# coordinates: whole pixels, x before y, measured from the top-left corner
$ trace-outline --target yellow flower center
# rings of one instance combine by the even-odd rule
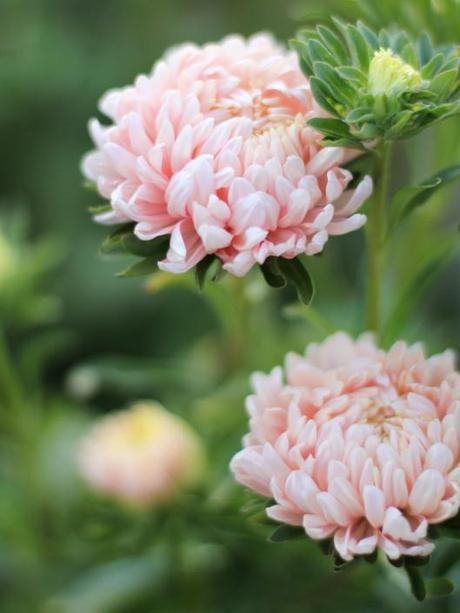
[[[389,95],[400,93],[404,91],[415,91],[422,87],[424,82],[420,72],[404,61],[391,50],[383,48],[375,52],[369,67],[368,83],[372,94],[376,95],[382,93]]]

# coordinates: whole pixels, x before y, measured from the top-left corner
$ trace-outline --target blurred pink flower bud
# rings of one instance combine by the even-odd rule
[[[79,456],[79,463],[81,475],[96,491],[124,502],[136,505],[156,504],[170,498],[180,491],[197,484],[202,476],[204,468],[204,452],[199,438],[184,420],[170,413],[158,404],[151,402],[140,402],[128,409],[103,417],[94,425],[81,444]]]

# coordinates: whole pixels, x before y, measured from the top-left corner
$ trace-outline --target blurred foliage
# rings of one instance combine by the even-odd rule
[[[250,613],[317,611],[410,611],[415,606],[394,570],[360,562],[332,576],[333,562],[305,539],[275,544],[266,541],[274,526],[264,526],[239,510],[252,499],[231,481],[227,466],[246,427],[243,400],[248,391],[248,373],[280,363],[287,350],[298,350],[337,327],[356,332],[363,326],[363,234],[332,240],[324,254],[309,265],[318,291],[312,307],[288,306],[296,300],[293,288],[268,291],[256,274],[244,287],[228,278],[218,285],[209,283],[200,295],[191,277],[147,281],[115,279],[120,261],[100,258],[96,250],[105,232],[91,223],[86,209],[98,199],[83,190],[78,167],[81,156],[90,146],[84,124],[95,111],[97,98],[108,88],[130,82],[136,73],[147,70],[164,49],[183,40],[207,41],[237,30],[244,34],[268,29],[285,41],[308,16],[334,12],[350,19],[362,17],[378,28],[395,20],[418,33],[425,26],[437,41],[460,42],[460,9],[456,0],[367,1],[329,0],[287,3],[283,0],[160,1],[3,0],[0,9],[0,128],[1,132],[0,299],[0,584],[1,612],[87,613],[177,611]],[[129,512],[87,492],[75,473],[74,454],[79,440],[94,416],[146,397],[158,399],[169,409],[183,415],[200,432],[208,451],[210,471],[204,488],[174,507],[141,514]],[[385,281],[388,317],[394,317],[389,297],[407,292],[415,283],[423,304],[396,314],[393,332],[412,340],[424,339],[431,352],[451,345],[460,350],[458,315],[460,306],[459,259],[455,252],[430,274],[431,283],[420,287],[426,265],[456,234],[459,218],[458,195],[450,185],[438,191],[412,217],[412,226],[398,222]],[[451,120],[411,142],[398,144],[398,167],[393,169],[393,190],[400,188],[402,172],[409,173],[415,185],[438,169],[460,162],[459,122]],[[447,542],[433,562],[459,585],[458,547]],[[428,602],[416,610],[455,611],[460,603],[458,593],[448,600]]]

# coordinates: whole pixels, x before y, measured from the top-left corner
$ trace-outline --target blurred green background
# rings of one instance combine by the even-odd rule
[[[398,579],[362,562],[336,575],[315,545],[306,541],[274,545],[265,541],[270,529],[249,520],[238,511],[248,496],[230,480],[227,464],[246,428],[243,399],[248,391],[248,372],[279,364],[287,350],[302,350],[306,343],[326,335],[320,320],[296,307],[285,308],[296,299],[291,290],[269,294],[255,273],[243,291],[228,282],[199,294],[190,276],[147,291],[141,280],[120,280],[113,275],[126,264],[101,258],[97,250],[105,231],[92,223],[87,208],[99,202],[96,195],[84,190],[78,164],[91,144],[85,127],[105,89],[130,83],[138,72],[146,72],[167,47],[189,40],[201,43],[235,32],[271,31],[285,41],[303,24],[331,11],[349,18],[363,17],[376,26],[395,21],[417,32],[427,26],[436,40],[460,43],[460,7],[456,0],[389,2],[250,0],[129,0],[2,0],[0,7],[0,310],[3,347],[0,368],[1,433],[0,572],[1,612],[37,611],[71,613],[199,611],[213,612],[396,611],[418,610]],[[209,459],[209,472],[204,490],[163,517],[162,512],[133,515],[87,493],[75,474],[73,455],[79,437],[93,418],[141,398],[158,398],[169,410],[184,415],[203,436]],[[410,340],[424,340],[431,351],[460,346],[459,321],[460,294],[458,250],[446,256],[444,247],[452,240],[459,222],[458,192],[450,188],[432,200],[411,227],[397,230],[385,280],[387,314],[391,317],[392,305],[407,294],[421,298],[417,309],[405,308],[395,319],[395,332]],[[314,307],[334,324],[355,333],[363,330],[363,234],[331,240],[323,256],[310,264],[318,289]],[[460,161],[458,118],[411,142],[400,144],[392,180],[396,188],[408,174],[414,182],[443,167]],[[448,542],[437,564],[445,566],[459,586],[460,573],[452,566],[460,551]],[[460,601],[455,595],[447,601],[431,601],[423,609],[455,611]],[[425,262],[435,257],[438,267],[425,271]]]

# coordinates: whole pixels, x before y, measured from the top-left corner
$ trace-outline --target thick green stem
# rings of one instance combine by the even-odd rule
[[[367,328],[379,335],[381,320],[381,290],[383,278],[384,262],[384,246],[387,218],[386,208],[390,160],[390,145],[384,142],[376,153],[375,189],[369,213],[367,229],[368,269]]]

